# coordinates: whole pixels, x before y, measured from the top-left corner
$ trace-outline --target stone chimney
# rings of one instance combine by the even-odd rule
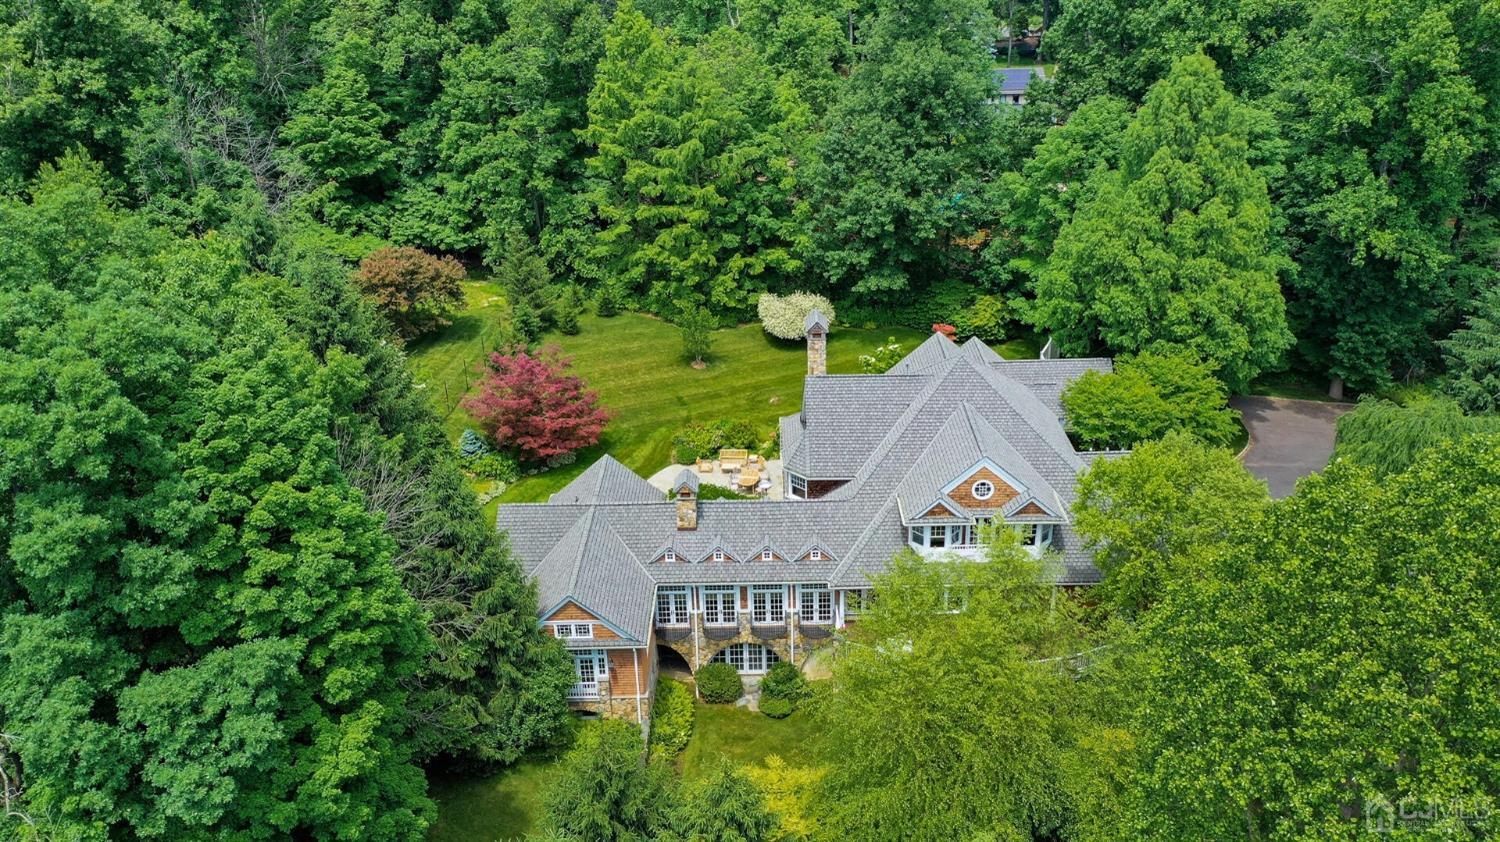
[[[697,507],[698,477],[690,468],[684,468],[680,473],[673,487],[673,492],[676,503],[676,526],[679,531],[696,530],[698,513]]]
[[[807,373],[810,376],[826,375],[827,336],[829,322],[819,309],[814,308],[805,319],[808,364]]]

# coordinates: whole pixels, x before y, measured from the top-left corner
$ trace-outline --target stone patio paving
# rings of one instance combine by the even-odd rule
[[[673,483],[683,468],[690,468],[698,477],[700,484],[710,484],[733,489],[730,474],[720,471],[700,472],[693,466],[674,464],[662,469],[648,478],[647,482],[665,493],[671,489]],[[768,476],[771,482],[769,490],[763,495],[764,499],[779,501],[783,499],[783,481],[782,462],[779,458],[766,460],[766,470],[762,472],[764,476]]]

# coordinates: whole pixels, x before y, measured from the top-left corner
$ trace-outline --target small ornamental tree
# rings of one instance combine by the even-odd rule
[[[707,366],[703,358],[710,353],[712,345],[712,337],[711,333],[715,326],[714,316],[706,309],[699,307],[685,309],[679,316],[676,323],[681,335],[684,355],[690,359],[692,367],[701,369]]]
[[[498,446],[515,451],[524,462],[540,462],[596,444],[608,419],[608,414],[598,406],[597,394],[587,389],[582,379],[567,372],[570,361],[553,345],[534,353],[523,349],[491,354],[488,363],[489,370],[480,382],[477,393],[462,404]]]
[[[465,296],[460,282],[467,276],[463,266],[453,257],[440,257],[412,247],[390,247],[374,251],[362,260],[353,278],[363,292],[387,318],[401,339],[411,339],[436,328],[450,324],[452,316],[462,307]]]
[[[835,312],[832,303],[824,296],[803,292],[798,292],[783,296],[767,293],[760,295],[757,304],[758,315],[766,332],[783,339],[802,339],[806,336],[805,325],[807,316],[815,309],[819,310],[831,325],[835,319]]]

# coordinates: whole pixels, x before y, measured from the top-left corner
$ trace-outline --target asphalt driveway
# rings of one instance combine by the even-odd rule
[[[1291,495],[1298,479],[1325,467],[1334,451],[1335,425],[1341,415],[1353,408],[1352,404],[1322,402],[1258,396],[1237,396],[1230,399],[1230,405],[1239,410],[1249,431],[1249,444],[1241,460],[1250,472],[1268,483],[1272,497],[1278,499]]]

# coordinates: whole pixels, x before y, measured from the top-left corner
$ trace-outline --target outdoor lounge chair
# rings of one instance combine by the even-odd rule
[[[731,449],[727,448],[721,450],[719,454],[720,469],[726,472],[738,471],[745,463],[750,455],[746,449]]]

